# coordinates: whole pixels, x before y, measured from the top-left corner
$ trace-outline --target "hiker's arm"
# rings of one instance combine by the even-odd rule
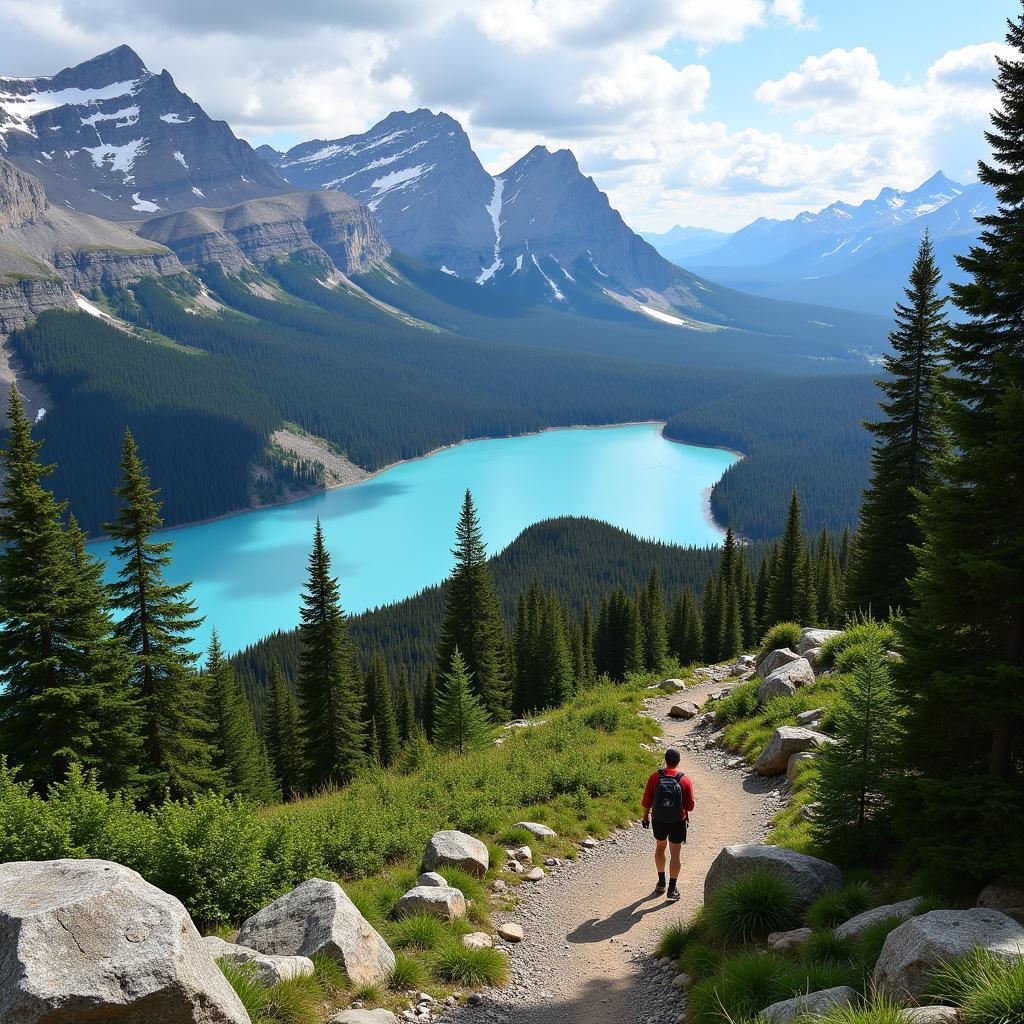
[[[654,793],[656,774],[652,774],[649,778],[646,785],[642,799],[642,804],[644,811],[643,820],[649,822]]]

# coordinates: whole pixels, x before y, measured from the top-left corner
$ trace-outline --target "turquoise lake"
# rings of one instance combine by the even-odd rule
[[[705,492],[738,457],[729,452],[680,444],[662,438],[659,423],[605,428],[554,430],[528,436],[467,442],[421,459],[399,464],[366,481],[290,504],[249,512],[216,521],[165,531],[160,537],[174,541],[171,580],[192,580],[192,594],[205,621],[196,643],[204,648],[214,624],[226,649],[234,651],[274,631],[296,627],[302,586],[316,516],[321,518],[345,609],[352,613],[399,600],[441,581],[450,570],[454,529],[465,488],[472,489],[490,554],[500,551],[533,522],[562,515],[583,515],[603,520],[644,537],[683,544],[717,544],[722,534],[708,519]],[[97,541],[90,549],[105,558],[108,545]]]

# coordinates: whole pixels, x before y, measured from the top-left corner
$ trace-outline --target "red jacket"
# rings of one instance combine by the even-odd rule
[[[689,811],[693,810],[695,805],[693,788],[689,778],[684,775],[680,769],[667,767],[662,769],[669,778],[677,775],[681,776],[680,787],[682,791],[682,820],[687,820]],[[659,771],[654,771],[647,781],[642,800],[642,805],[645,810],[650,810],[659,778]]]

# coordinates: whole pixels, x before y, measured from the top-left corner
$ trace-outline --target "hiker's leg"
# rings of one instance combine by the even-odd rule
[[[665,871],[666,861],[666,848],[667,840],[656,840],[655,861],[657,872],[662,873]]]
[[[670,844],[670,855],[669,876],[670,880],[674,881],[678,878],[681,867],[681,843],[674,842]],[[662,864],[664,864],[664,852],[662,852]]]

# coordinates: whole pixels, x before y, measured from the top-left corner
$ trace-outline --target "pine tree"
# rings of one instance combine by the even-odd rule
[[[703,622],[699,604],[692,588],[688,587],[684,590],[682,599],[684,628],[682,645],[679,655],[680,662],[685,665],[696,664],[702,660],[704,653],[704,647]]]
[[[628,673],[636,673],[643,672],[646,668],[646,652],[647,648],[642,608],[643,596],[642,592],[633,600],[626,599],[626,627],[624,636],[623,661],[623,677]]]
[[[754,643],[767,631],[768,625],[769,604],[772,586],[772,578],[771,571],[773,555],[779,551],[776,543],[773,553],[764,558],[759,569],[755,590],[755,610]]]
[[[556,707],[568,700],[574,688],[570,650],[562,616],[562,611],[556,595],[552,592],[548,597],[542,615],[539,644],[538,709]]]
[[[719,659],[725,659],[734,658],[743,651],[743,643],[742,620],[738,592],[735,584],[726,588],[720,588],[720,594],[724,596],[727,601],[723,623],[722,638],[719,649]]]
[[[740,602],[743,640],[743,647],[748,649],[754,646],[758,640],[757,625],[757,598],[754,579],[750,571],[745,553],[741,548],[740,571]]]
[[[105,526],[113,540],[112,557],[122,563],[112,588],[113,606],[124,613],[116,628],[133,661],[133,679],[142,697],[143,743],[153,798],[166,789],[176,794],[188,794],[216,787],[219,778],[212,766],[212,749],[205,715],[204,686],[194,670],[198,656],[191,650],[192,634],[202,621],[188,595],[190,584],[169,584],[163,574],[171,562],[172,541],[155,542],[152,537],[162,524],[157,490],[152,487],[131,432],[126,430],[121,460],[122,484],[115,492],[123,503],[114,521]]]
[[[412,737],[416,725],[415,706],[415,699],[407,669],[401,684],[397,691],[396,710],[396,719],[400,741],[403,746],[409,742]]]
[[[273,788],[248,701],[238,685],[233,668],[224,655],[217,633],[213,628],[207,655],[204,678],[206,684],[214,768],[219,774],[220,786],[228,793],[253,801],[267,801],[272,798]]]
[[[1024,534],[1019,521],[1024,502],[1024,331],[1021,327],[1024,279],[1020,271],[1024,238],[1024,13],[1009,25],[1010,58],[997,58],[1000,102],[988,134],[994,162],[979,164],[979,179],[995,188],[999,205],[996,213],[979,219],[983,229],[978,242],[959,262],[969,282],[953,286],[954,301],[965,317],[951,328],[945,354],[951,370],[944,383],[943,421],[949,432],[949,448],[938,461],[937,480],[923,499],[919,521],[923,536],[911,607],[902,630],[904,662],[896,668],[896,684],[909,709],[901,744],[907,787],[901,820],[936,868],[971,879],[1016,874],[1024,870],[1020,837],[1024,829]]]
[[[433,741],[436,703],[436,676],[432,667],[427,672],[419,693],[418,718],[423,730],[424,735],[428,741]]]
[[[473,691],[469,670],[457,645],[453,651],[451,669],[444,675],[444,684],[437,702],[434,724],[434,743],[441,751],[451,751],[461,754],[472,750],[485,749],[492,744],[493,731],[489,717],[481,701]]]
[[[719,661],[719,651],[723,630],[722,604],[719,584],[716,576],[712,573],[706,583],[702,599],[702,625],[704,644],[704,657],[707,662],[712,663]]]
[[[368,725],[372,725],[377,747],[377,761],[386,768],[395,762],[401,750],[398,725],[395,714],[390,680],[382,651],[378,649],[372,657],[365,683],[365,706]]]
[[[308,563],[308,580],[303,596],[299,634],[300,655],[297,688],[299,696],[308,786],[339,785],[349,782],[364,764],[366,739],[359,682],[355,664],[355,652],[348,631],[347,620],[341,608],[337,578],[331,576],[331,560],[324,542],[322,527],[318,517],[315,528],[313,546]]]
[[[514,706],[517,713],[521,714],[540,707],[542,702],[540,676],[542,669],[541,632],[543,624],[544,602],[541,586],[538,578],[534,575],[528,593],[520,597],[513,637],[514,679]]]
[[[801,611],[805,609],[806,595],[806,584],[802,519],[798,494],[794,488],[790,502],[785,531],[779,551],[778,567],[773,566],[773,576],[767,625],[789,621],[800,621]]]
[[[300,794],[306,775],[302,746],[300,715],[297,701],[294,692],[282,673],[278,661],[271,663],[270,682],[264,720],[264,742],[273,779],[285,800],[291,800]]]
[[[110,786],[132,788],[136,783],[138,710],[128,683],[128,666],[123,648],[114,636],[98,563],[85,554],[82,534],[73,520],[66,531],[60,519],[65,509],[41,483],[53,469],[37,461],[42,444],[32,439],[30,425],[15,386],[11,387],[9,409],[10,433],[2,453],[5,482],[0,508],[0,750],[39,788],[65,779],[73,763],[96,770],[101,781]]]
[[[649,578],[646,592],[643,599],[643,613],[645,656],[645,668],[649,671],[659,671],[665,663],[668,652],[667,634],[665,616],[665,601],[657,566],[653,566]]]
[[[802,589],[799,594],[797,613],[797,622],[811,626],[816,625],[818,621],[817,598],[817,579],[815,558],[810,546],[805,546],[802,574]]]
[[[885,396],[879,402],[884,419],[864,425],[874,436],[871,481],[864,494],[858,531],[858,557],[850,578],[850,596],[852,605],[884,615],[890,609],[909,607],[910,581],[916,569],[914,550],[923,540],[917,521],[920,493],[928,494],[936,479],[936,462],[946,445],[939,416],[942,355],[948,327],[944,311],[945,299],[940,293],[941,276],[935,261],[931,242],[926,230],[910,275],[905,302],[896,304],[894,330],[888,335],[892,351],[884,356],[887,376],[875,382]]]
[[[891,837],[892,817],[892,797],[897,774],[896,743],[899,727],[899,706],[892,690],[885,652],[876,640],[869,640],[832,711],[837,742],[818,750],[815,763],[818,776],[815,787],[819,809],[814,821],[814,832],[825,848],[841,855],[844,860],[863,860],[883,851]]]
[[[486,555],[486,550],[471,493],[467,489],[456,529],[455,566],[445,586],[445,611],[437,654],[439,674],[450,671],[455,646],[461,651],[474,686],[488,711],[495,720],[505,717],[511,707],[512,697],[506,654],[506,632]]]
[[[595,639],[591,605],[588,599],[584,599],[581,627],[582,643],[582,659],[578,682],[582,687],[593,687],[597,681],[597,673],[595,663]]]

